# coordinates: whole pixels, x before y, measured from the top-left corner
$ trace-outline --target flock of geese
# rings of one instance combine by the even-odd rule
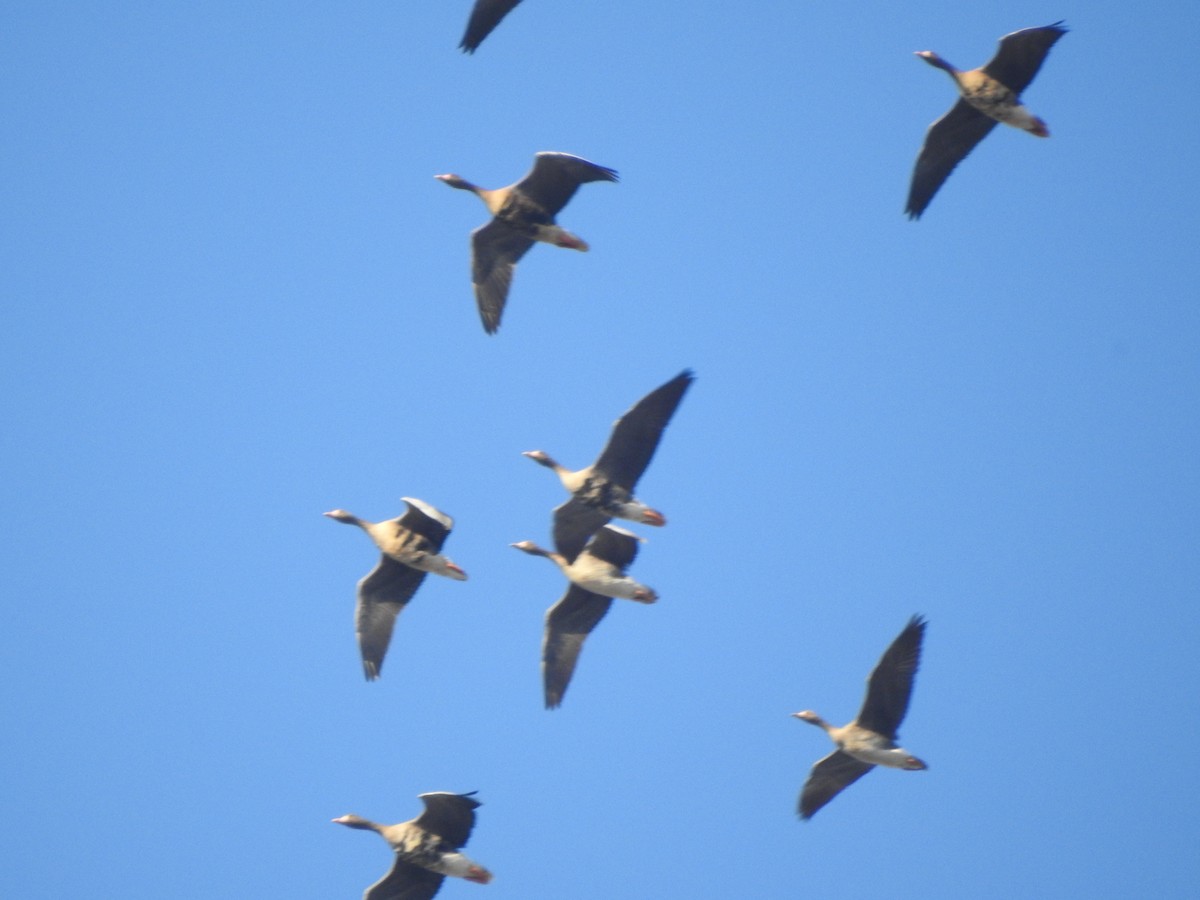
[[[637,498],[634,492],[695,375],[687,369],[641,398],[615,422],[608,440],[591,466],[570,470],[539,449],[523,455],[556,473],[569,497],[552,512],[553,551],[525,539],[510,546],[556,564],[568,583],[564,595],[546,612],[541,657],[545,707],[560,707],[586,640],[618,597],[652,605],[659,595],[626,573],[637,556],[639,537],[610,523],[615,518],[656,527],[666,525],[666,517]],[[455,174],[434,176],[449,186],[477,194],[493,218],[471,234],[471,268],[476,300],[485,332],[498,330],[516,264],[537,241],[586,252],[588,243],[558,225],[555,218],[583,183],[618,180],[616,171],[564,152],[539,152],[525,178],[503,189],[483,189]],[[915,166],[905,211],[912,220],[920,217],[952,171],[999,121],[1046,138],[1048,126],[1020,103],[1020,97],[1065,29],[1061,22],[1004,35],[992,60],[976,70],[958,70],[930,50],[916,55],[952,76],[960,97],[949,112],[930,126]],[[917,772],[928,766],[898,744],[898,729],[908,709],[926,627],[925,619],[914,615],[880,658],[869,677],[863,704],[855,720],[838,728],[808,709],[793,716],[823,729],[836,748],[813,765],[799,796],[798,815],[808,820],[840,792],[878,765]],[[358,582],[355,627],[365,679],[379,679],[396,621],[428,573],[465,581],[468,574],[441,551],[454,525],[453,519],[425,501],[405,496],[406,512],[394,519],[374,523],[337,508],[325,516],[363,529],[381,553],[378,564]],[[430,900],[448,875],[486,885],[492,873],[461,852],[473,829],[478,802],[471,793],[421,793],[424,811],[411,821],[387,826],[349,813],[332,822],[381,834],[393,850],[394,862],[388,873],[364,892],[364,900]],[[471,54],[520,0],[476,0],[460,48]]]

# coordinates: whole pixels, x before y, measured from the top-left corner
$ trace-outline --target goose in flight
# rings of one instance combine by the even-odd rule
[[[528,554],[548,558],[558,566],[569,582],[566,593],[546,614],[542,656],[545,707],[551,709],[559,707],[573,673],[585,639],[607,613],[614,598],[625,598],[647,604],[654,603],[658,598],[654,590],[639,583],[624,573],[636,557],[639,539],[627,530],[607,525],[599,529],[578,555],[568,557],[562,553],[545,550],[531,541],[523,541],[511,545]]]
[[[395,854],[394,862],[389,872],[364,892],[362,900],[432,900],[447,875],[482,884],[488,884],[493,877],[490,872],[460,852],[467,842],[475,823],[475,809],[481,805],[471,794],[432,792],[419,795],[426,808],[416,819],[399,824],[385,825],[351,814],[335,818],[332,822],[356,829],[376,831],[389,843]]]
[[[538,152],[532,168],[521,180],[507,187],[490,190],[481,188],[454,174],[436,175],[437,179],[452,187],[472,192],[482,200],[494,218],[472,232],[472,276],[477,304],[485,331],[491,335],[498,329],[516,264],[536,241],[581,251],[589,250],[587,243],[556,224],[555,217],[570,200],[580,185],[597,181],[618,181],[617,172],[570,154],[558,152]]]
[[[369,535],[381,552],[379,564],[358,582],[355,621],[365,676],[370,681],[378,678],[398,614],[412,598],[428,572],[463,581],[468,575],[440,551],[453,526],[452,518],[420,500],[406,497],[407,511],[400,517],[377,523],[361,519],[344,510],[338,509],[323,514],[337,521],[358,526]]]
[[[685,370],[674,378],[652,391],[636,403],[615,422],[607,442],[599,456],[592,465],[577,471],[567,470],[542,450],[527,451],[523,455],[554,471],[572,496],[554,510],[554,541],[559,552],[570,558],[574,557],[594,533],[613,517],[660,527],[667,521],[663,515],[635,498],[633,492],[639,479],[648,467],[665,429],[694,378],[691,370]]]
[[[857,718],[846,726],[834,727],[812,711],[793,713],[794,717],[823,728],[837,746],[837,750],[815,763],[799,797],[799,813],[802,819],[809,819],[841,791],[878,765],[909,770],[925,770],[927,765],[897,744],[897,730],[906,713],[918,665],[926,623],[920,616],[914,616],[885,652],[869,677],[866,697]]]
[[[1068,30],[1059,22],[1048,26],[1024,29],[1009,34],[1000,39],[998,52],[986,65],[973,70],[959,71],[931,50],[915,53],[931,65],[947,72],[955,82],[960,98],[949,112],[929,127],[914,169],[906,209],[909,219],[918,219],[952,171],[991,130],[998,121],[1042,137],[1050,136],[1046,124],[1020,103],[1019,96],[1033,80],[1051,48]]]

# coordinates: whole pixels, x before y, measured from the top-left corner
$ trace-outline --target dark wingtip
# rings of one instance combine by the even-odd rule
[[[620,178],[617,170],[587,160],[583,161],[594,170],[602,173],[601,178],[612,182],[619,182]],[[569,156],[573,154],[566,154]]]

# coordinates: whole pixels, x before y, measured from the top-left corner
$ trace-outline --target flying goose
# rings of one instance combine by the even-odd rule
[[[526,451],[523,455],[554,471],[572,496],[554,510],[554,537],[556,549],[572,559],[595,532],[613,517],[661,527],[666,521],[662,513],[650,508],[633,496],[634,487],[653,457],[664,430],[695,376],[689,369],[685,371],[646,395],[616,421],[605,447],[592,465],[577,471],[567,470],[542,450]]]
[[[520,0],[476,0],[469,19],[460,47],[465,53],[473,53],[503,18],[519,4]]]
[[[928,765],[897,745],[897,730],[906,713],[919,660],[926,621],[915,615],[885,652],[869,677],[866,697],[858,716],[853,722],[841,727],[834,727],[812,711],[796,712],[794,717],[823,728],[839,748],[813,765],[799,798],[798,810],[802,819],[809,819],[841,791],[878,765],[909,770],[924,770]]]
[[[453,526],[453,519],[421,500],[404,497],[408,510],[398,518],[376,523],[361,519],[344,510],[338,509],[323,514],[340,522],[358,526],[367,532],[382,553],[380,563],[358,583],[355,622],[365,675],[368,680],[378,679],[397,616],[412,597],[428,572],[463,581],[468,577],[460,567],[439,552]]]
[[[944,70],[954,79],[961,97],[949,112],[930,126],[914,169],[906,210],[910,220],[919,218],[950,173],[991,130],[998,121],[1043,137],[1050,136],[1045,122],[1032,114],[1019,101],[1019,96],[1032,81],[1054,43],[1068,31],[1060,23],[1013,32],[1000,39],[998,52],[985,66],[969,71],[957,70],[933,51],[920,51],[915,54],[931,65]]]
[[[589,244],[555,224],[555,216],[568,202],[581,184],[597,181],[618,181],[617,172],[573,155],[559,152],[538,152],[532,169],[520,181],[507,187],[493,190],[483,189],[454,174],[438,175],[434,177],[452,187],[473,192],[484,202],[494,218],[472,232],[472,275],[477,303],[485,331],[492,335],[498,328],[516,264],[537,241],[586,252]]]
[[[482,884],[490,883],[493,874],[458,851],[467,843],[475,822],[475,809],[482,804],[473,799],[474,792],[463,794],[433,792],[419,795],[426,808],[417,818],[400,824],[383,825],[349,813],[331,821],[348,827],[375,831],[387,841],[395,853],[395,860],[390,871],[363,893],[363,900],[429,900],[436,895],[447,875]]]
[[[573,673],[585,639],[607,613],[614,598],[625,598],[648,604],[655,602],[658,598],[654,590],[638,583],[623,573],[636,557],[639,538],[626,530],[608,525],[599,529],[578,555],[570,557],[543,549],[531,541],[524,541],[510,545],[529,554],[548,558],[557,565],[570,582],[565,594],[546,614],[542,656],[545,708],[550,709],[559,707]]]

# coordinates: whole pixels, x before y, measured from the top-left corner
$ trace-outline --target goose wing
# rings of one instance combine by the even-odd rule
[[[597,530],[583,550],[590,555],[613,565],[623,572],[636,558],[640,539],[631,532],[613,525],[606,525]]]
[[[413,596],[425,577],[425,573],[396,561],[387,555],[382,555],[379,564],[358,583],[355,619],[356,631],[366,679],[374,680],[379,677],[383,660],[389,645],[397,616]]]
[[[651,461],[666,427],[676,410],[685,392],[694,380],[694,374],[689,370],[685,370],[674,378],[652,391],[636,403],[615,422],[608,441],[594,465],[594,469],[631,491]]]
[[[559,707],[572,676],[585,639],[607,613],[612,604],[612,598],[601,596],[572,584],[561,599],[546,613],[542,657],[542,667],[545,705],[548,710]]]
[[[430,505],[415,498],[405,497],[401,499],[406,503],[408,510],[398,521],[399,526],[420,535],[429,541],[435,553],[440,551],[454,524],[453,519]]]
[[[1006,35],[1000,39],[997,54],[981,69],[984,73],[995,79],[1018,95],[1032,82],[1053,45],[1067,32],[1061,21],[1051,25],[1020,30]]]
[[[618,175],[615,170],[595,164],[578,156],[559,152],[538,152],[533,167],[513,188],[538,205],[553,218],[568,202],[581,184],[597,181],[618,181]]]
[[[963,99],[959,99],[949,112],[930,126],[914,168],[908,199],[905,211],[910,219],[918,219],[922,214],[951,172],[990,131],[997,124],[995,120],[978,111]]]
[[[427,832],[439,836],[449,849],[457,850],[464,846],[467,842],[475,823],[475,810],[482,804],[473,798],[475,792],[460,794],[448,792],[431,792],[418,795],[425,805],[425,810],[411,823]]]
[[[844,789],[870,771],[875,766],[858,760],[838,749],[814,764],[802,789],[798,803],[798,811],[801,818],[808,819]]]
[[[473,53],[503,18],[519,4],[520,0],[476,0],[461,42],[459,46],[465,53]]]
[[[404,860],[396,856],[391,870],[382,878],[366,890],[363,895],[363,900],[432,900],[440,888],[445,876]]]
[[[574,561],[595,533],[610,521],[611,517],[598,509],[585,503],[573,495],[553,510],[553,535],[556,551],[570,563]]]
[[[478,309],[485,331],[490,334],[497,332],[510,287],[515,265],[533,245],[534,241],[503,220],[495,218],[472,232],[472,277]]]
[[[856,722],[861,726],[895,741],[899,726],[906,714],[920,657],[921,647],[926,623],[920,616],[913,616],[900,634],[886,650],[869,677],[867,694]]]

